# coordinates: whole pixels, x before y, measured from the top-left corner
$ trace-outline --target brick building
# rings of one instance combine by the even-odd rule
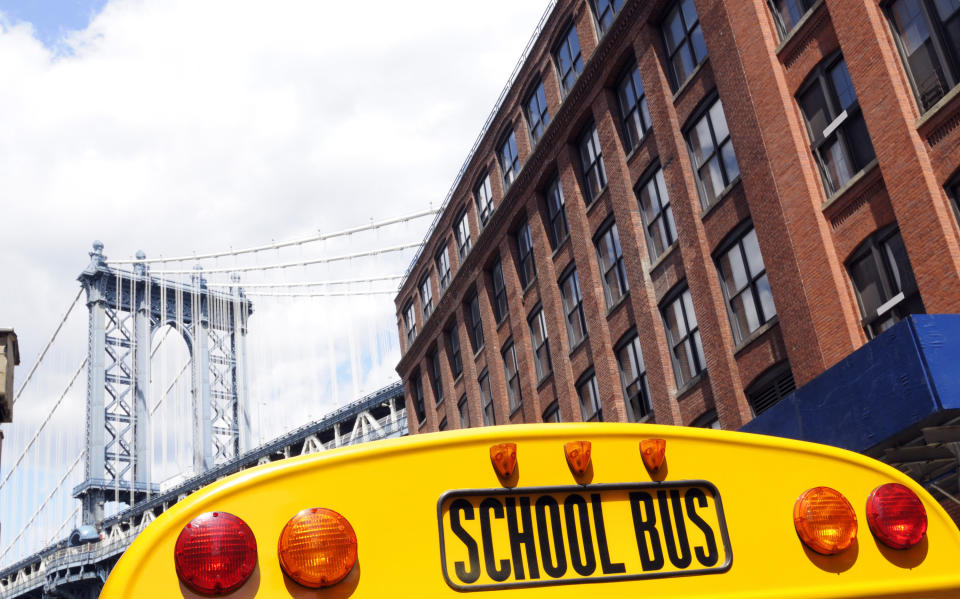
[[[956,219],[960,177],[960,2],[952,0],[771,0],[766,3],[716,0],[558,0],[548,13],[456,182],[396,298],[402,353],[397,369],[405,385],[411,433],[485,424],[599,419],[738,428],[798,387],[810,381],[910,313],[960,313],[960,230]]]

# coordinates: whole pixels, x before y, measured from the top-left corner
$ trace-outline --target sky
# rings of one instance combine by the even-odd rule
[[[266,3],[243,0],[0,0],[0,326],[17,329],[22,363],[16,374],[19,387],[79,288],[76,278],[87,264],[92,241],[101,240],[110,259],[130,258],[141,248],[149,257],[189,255],[255,246],[339,230],[439,207],[548,3],[544,0],[488,0],[482,3],[427,0],[350,2],[276,0]],[[395,377],[393,369],[399,357],[393,294],[344,298],[257,298],[249,324],[250,355],[263,373],[251,385],[261,435],[267,437],[347,402],[354,390],[368,391]],[[86,355],[86,314],[81,303],[16,406],[14,425],[4,424],[3,474],[26,431],[35,428]],[[319,258],[423,240],[430,218],[351,237],[269,253],[204,263],[206,268],[238,267]],[[402,274],[413,256],[411,250],[364,260],[246,275],[243,282],[296,282]],[[84,376],[66,399],[64,428],[72,438],[82,435]],[[397,280],[350,289],[396,290]]]

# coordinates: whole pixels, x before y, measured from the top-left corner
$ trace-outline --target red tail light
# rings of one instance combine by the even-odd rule
[[[232,592],[244,584],[254,571],[257,563],[257,550],[255,538],[251,530],[243,520],[227,512],[210,512],[198,516],[185,526],[178,537],[175,547],[175,565],[178,576],[183,583],[196,593],[211,596],[223,595]]]
[[[887,546],[896,549],[907,549],[919,543],[925,535],[927,524],[926,513],[922,503],[915,493],[905,486],[897,483],[889,483],[876,488],[869,496],[866,508],[868,524],[874,535]]]

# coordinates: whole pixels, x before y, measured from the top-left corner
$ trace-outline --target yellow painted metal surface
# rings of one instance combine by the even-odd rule
[[[733,432],[639,424],[558,424],[481,428],[403,438],[338,449],[254,468],[208,486],[172,507],[145,530],[119,561],[100,596],[105,599],[197,597],[178,582],[173,563],[173,545],[185,523],[207,511],[229,511],[246,521],[256,536],[260,561],[250,580],[229,598],[279,598],[492,596],[729,598],[960,597],[960,532],[939,505],[911,479],[886,465],[854,453],[818,445]],[[351,574],[337,586],[321,591],[304,589],[283,576],[276,553],[279,534],[290,517],[307,507],[327,507],[348,518],[358,537],[358,562]],[[838,489],[853,503],[860,526],[854,547],[837,556],[820,556],[806,549],[795,532],[792,516],[794,502],[804,490],[821,485]],[[870,491],[886,482],[901,482],[921,495],[930,521],[925,541],[907,551],[888,550],[873,537],[866,523],[865,504]],[[517,470],[507,491],[491,467],[489,445],[507,441],[517,443]],[[563,444],[575,440],[592,441],[592,462],[585,475],[575,478],[566,463]],[[652,476],[643,465],[637,444],[652,436],[667,439],[665,465]]]

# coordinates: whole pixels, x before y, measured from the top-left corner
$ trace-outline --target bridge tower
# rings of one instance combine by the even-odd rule
[[[189,355],[191,378],[193,473],[201,474],[249,449],[251,424],[246,406],[245,338],[247,317],[252,313],[252,303],[244,296],[236,277],[228,293],[208,289],[199,266],[188,284],[152,277],[145,262],[135,262],[132,273],[108,267],[101,242],[95,241],[90,263],[78,278],[85,289],[89,313],[87,383],[85,478],[72,492],[82,503],[82,523],[96,524],[103,520],[105,502],[112,497],[134,505],[158,490],[151,479],[148,449],[150,418],[149,395],[151,342],[154,331],[170,325],[185,339]],[[137,260],[145,260],[144,252],[138,252]]]

